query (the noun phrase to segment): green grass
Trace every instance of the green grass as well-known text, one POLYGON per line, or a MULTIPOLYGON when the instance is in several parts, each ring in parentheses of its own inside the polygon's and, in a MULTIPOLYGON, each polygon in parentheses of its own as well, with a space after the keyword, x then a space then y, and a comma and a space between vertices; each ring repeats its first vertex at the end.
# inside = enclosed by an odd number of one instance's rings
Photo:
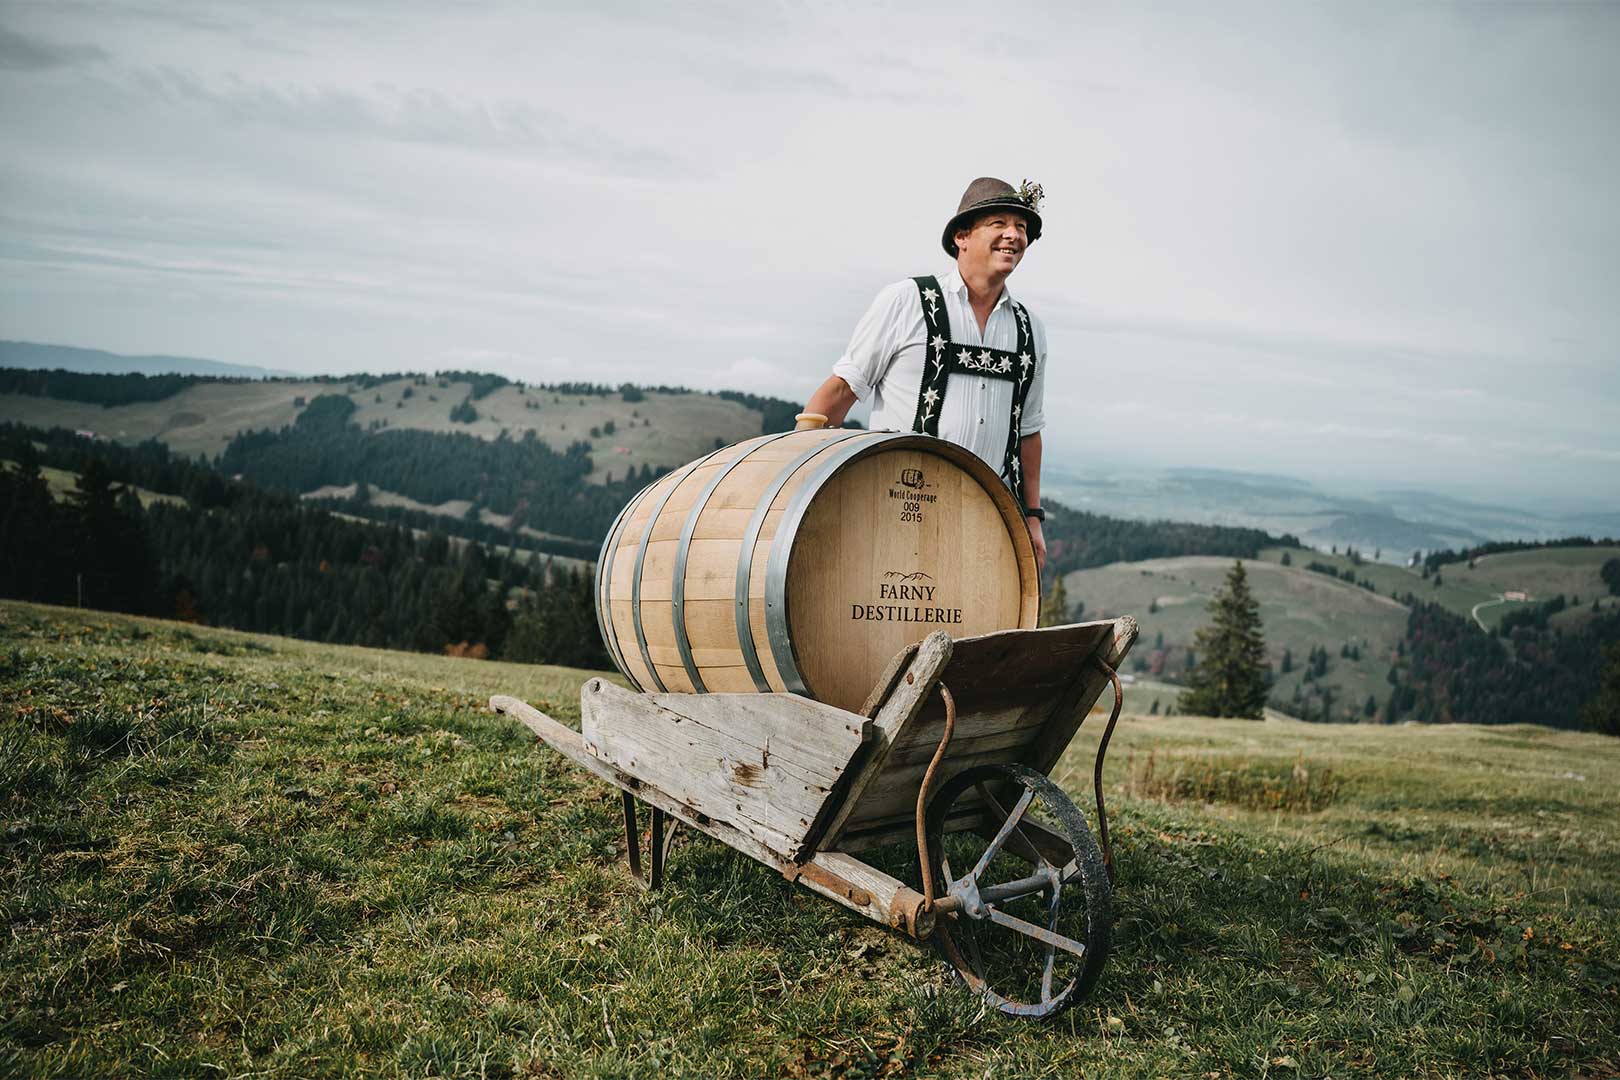
MULTIPOLYGON (((1051 1023, 1002 1020, 956 990, 927 951, 787 882, 706 837, 682 835, 662 894, 645 893, 621 869, 618 796, 483 707, 489 693, 512 693, 572 720, 582 672, 307 644, 132 618, 0 603, 0 910, 0 1076, 1030 1076, 1603 1076, 1620 1069, 1620 925, 1611 890, 1620 873, 1620 742, 1577 733, 1525 728, 1375 728, 1127 716, 1116 735, 1107 776, 1118 865, 1116 949, 1097 995, 1051 1023), (1309 813, 1264 794, 1303 768, 1324 781, 1309 813), (1202 784, 1154 786, 1141 778, 1150 755, 1161 771, 1178 765, 1202 784)), ((1094 717, 1054 775, 1084 804, 1098 719, 1094 717)), ((898 848, 878 856, 898 871, 910 860, 898 848)))

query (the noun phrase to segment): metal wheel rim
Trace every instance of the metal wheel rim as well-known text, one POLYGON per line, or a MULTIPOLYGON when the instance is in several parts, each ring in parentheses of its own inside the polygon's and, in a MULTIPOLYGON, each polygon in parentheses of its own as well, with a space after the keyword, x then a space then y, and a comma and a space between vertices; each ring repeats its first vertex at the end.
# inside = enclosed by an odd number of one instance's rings
MULTIPOLYGON (((939 919, 933 938, 956 978, 1004 1014, 1028 1017, 1052 1016, 1084 996, 1095 983, 1108 950, 1108 925, 1111 897, 1100 852, 1080 811, 1062 790, 1037 771, 1016 765, 986 765, 969 769, 952 777, 932 800, 927 812, 928 846, 944 889, 978 874, 998 851, 996 841, 989 842, 977 868, 959 876, 953 874, 943 848, 944 823, 956 801, 971 787, 1010 782, 1024 793, 1011 815, 1016 819, 1000 833, 1017 832, 1016 823, 1037 795, 1053 820, 1046 825, 1070 844, 1075 858, 1057 871, 1061 878, 1049 901, 1049 924, 1055 924, 1061 909, 1061 888, 1078 884, 1082 892, 1086 923, 1085 942, 1066 941, 1085 949, 1085 955, 1060 990, 1052 985, 1055 949, 1049 944, 1041 982, 1042 1000, 1035 1003, 1008 996, 991 987, 972 925, 977 920, 957 917, 973 959, 965 954, 946 916, 939 919)), ((1009 932, 1031 934, 1002 925, 1009 932)), ((1036 849, 1043 865, 1051 866, 1036 849)), ((1017 918, 1011 921, 1033 926, 1017 918)))

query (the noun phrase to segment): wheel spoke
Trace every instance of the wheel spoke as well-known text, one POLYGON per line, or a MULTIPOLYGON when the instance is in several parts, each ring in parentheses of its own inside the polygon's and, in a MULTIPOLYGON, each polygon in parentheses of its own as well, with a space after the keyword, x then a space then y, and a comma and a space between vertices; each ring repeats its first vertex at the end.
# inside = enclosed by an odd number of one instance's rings
MULTIPOLYGON (((1013 837, 1017 842, 1011 849, 1033 865, 1043 866, 1048 864, 1046 859, 1029 839, 1021 828, 1014 828, 1013 837)), ((1006 818, 1007 814, 986 784, 981 782, 975 785, 976 790, 984 801, 998 817, 1006 818)))
MULTIPOLYGON (((1051 943, 1047 944, 1042 980, 1042 1002, 1051 1001, 1056 953, 1056 946, 1051 943)), ((1048 907, 1048 930, 1056 934, 1060 916, 1061 878, 1054 880, 1048 907)))
POLYGON ((1028 807, 1035 794, 1032 788, 1026 788, 1024 792, 970 873, 975 880, 979 879, 1014 829, 1028 807))
POLYGON ((1032 769, 1010 765, 972 766, 945 783, 927 813, 928 842, 924 851, 953 901, 940 920, 934 941, 962 984, 1004 1015, 1032 1017, 1053 1015, 1091 991, 1110 949, 1108 879, 1098 871, 1100 856, 1082 815, 1058 786, 1032 769), (948 825, 979 833, 981 848, 964 842, 952 848, 963 873, 958 877, 943 849, 948 825), (982 811, 973 821, 965 811, 975 803, 982 811), (997 860, 998 854, 1016 858, 1017 864, 997 860))
POLYGON ((989 908, 987 915, 989 921, 1070 953, 1081 958, 1085 957, 1085 945, 1040 926, 1008 914, 996 908, 989 908))

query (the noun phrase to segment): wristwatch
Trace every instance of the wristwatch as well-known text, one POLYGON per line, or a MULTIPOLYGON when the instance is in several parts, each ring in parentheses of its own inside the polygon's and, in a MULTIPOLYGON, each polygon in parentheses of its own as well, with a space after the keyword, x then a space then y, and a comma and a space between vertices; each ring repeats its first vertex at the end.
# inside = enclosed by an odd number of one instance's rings
POLYGON ((1026 517, 1031 517, 1038 521, 1044 522, 1046 515, 1044 508, 1038 507, 1025 507, 1024 512, 1026 517))

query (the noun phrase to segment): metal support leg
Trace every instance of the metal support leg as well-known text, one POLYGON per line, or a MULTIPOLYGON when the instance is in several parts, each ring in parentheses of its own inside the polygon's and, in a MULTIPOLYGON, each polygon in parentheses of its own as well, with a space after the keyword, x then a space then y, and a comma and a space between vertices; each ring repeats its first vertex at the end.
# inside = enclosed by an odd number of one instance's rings
POLYGON ((625 829, 625 844, 627 859, 632 874, 638 881, 642 880, 642 873, 640 853, 640 837, 635 798, 628 792, 622 792, 625 829))
POLYGON ((662 888, 664 872, 664 863, 667 852, 665 837, 666 814, 656 807, 651 810, 650 861, 651 863, 649 885, 652 890, 658 890, 662 888))
POLYGON ((641 859, 641 843, 635 797, 627 792, 622 793, 625 828, 626 855, 630 870, 636 880, 654 890, 662 888, 669 853, 680 824, 679 820, 672 817, 657 807, 652 808, 649 840, 650 874, 644 876, 641 859))

